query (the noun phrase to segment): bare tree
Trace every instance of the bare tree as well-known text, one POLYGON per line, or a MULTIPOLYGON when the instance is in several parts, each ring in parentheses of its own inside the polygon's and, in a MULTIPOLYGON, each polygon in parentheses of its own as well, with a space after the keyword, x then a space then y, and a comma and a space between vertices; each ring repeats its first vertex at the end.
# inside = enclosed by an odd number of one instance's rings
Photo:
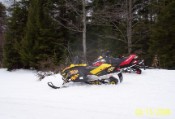
POLYGON ((82 33, 82 42, 83 50, 82 50, 83 55, 83 59, 86 63, 86 54, 87 50, 86 45, 86 22, 87 12, 86 7, 88 3, 88 1, 86 0, 62 0, 65 1, 61 4, 58 4, 54 6, 58 9, 57 10, 53 10, 52 13, 51 17, 52 17, 54 21, 58 22, 61 26, 71 31, 76 32, 82 33), (73 19, 69 18, 69 14, 73 14, 74 16, 74 18, 73 19), (64 12, 64 15, 61 15, 61 12, 64 12), (81 8, 79 7, 82 6, 81 8))
POLYGON ((99 37, 107 38, 110 39, 114 39, 122 42, 126 44, 127 46, 128 53, 131 53, 134 45, 136 43, 141 40, 136 41, 132 39, 133 35, 133 30, 139 23, 141 18, 142 19, 144 18, 141 16, 139 16, 138 11, 144 9, 144 7, 148 6, 149 5, 149 1, 145 1, 129 0, 117 0, 119 1, 115 4, 111 5, 106 5, 101 9, 94 11, 93 16, 92 16, 94 21, 92 23, 97 25, 101 25, 112 26, 116 32, 120 34, 121 38, 117 37, 113 34, 103 35, 99 35, 99 37), (94 22, 96 23, 93 23, 94 22))
POLYGON ((128 5, 128 9, 127 22, 127 32, 128 46, 128 53, 130 54, 132 50, 132 0, 128 0, 127 4, 128 3, 127 7, 128 5))
POLYGON ((113 27, 113 30, 115 30, 120 34, 122 38, 119 38, 117 37, 113 34, 104 35, 102 34, 98 34, 99 38, 100 37, 111 39, 114 39, 122 42, 128 44, 127 29, 127 24, 126 24, 128 20, 128 11, 126 3, 126 1, 121 0, 123 1, 119 1, 115 4, 111 5, 105 5, 102 9, 98 9, 93 12, 92 20, 91 24, 98 25, 109 26, 113 27), (125 30, 124 31, 122 27, 121 29, 121 26, 124 27, 125 30))
POLYGON ((83 31, 82 35, 83 49, 83 54, 84 56, 83 57, 85 61, 86 62, 87 62, 86 59, 87 61, 86 54, 87 54, 86 51, 87 53, 86 49, 87 51, 86 46, 86 5, 85 0, 82 0, 82 7, 83 15, 82 13, 83 19, 82 17, 83 26, 83 30, 81 31, 83 31))

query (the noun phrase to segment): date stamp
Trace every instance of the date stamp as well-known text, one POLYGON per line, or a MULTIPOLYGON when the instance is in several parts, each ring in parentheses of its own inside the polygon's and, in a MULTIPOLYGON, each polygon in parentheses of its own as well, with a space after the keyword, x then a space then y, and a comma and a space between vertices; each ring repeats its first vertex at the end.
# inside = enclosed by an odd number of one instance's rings
POLYGON ((135 115, 138 116, 154 116, 158 117, 163 116, 170 116, 172 113, 171 109, 167 108, 136 108, 135 111, 135 115))

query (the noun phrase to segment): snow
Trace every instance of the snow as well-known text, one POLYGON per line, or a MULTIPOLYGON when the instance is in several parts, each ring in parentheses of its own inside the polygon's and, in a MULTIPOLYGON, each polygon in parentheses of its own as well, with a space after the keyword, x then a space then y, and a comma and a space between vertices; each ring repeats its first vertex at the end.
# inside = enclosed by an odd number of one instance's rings
POLYGON ((62 83, 61 76, 58 74, 46 77, 43 81, 39 81, 35 71, 29 70, 18 70, 11 72, 6 71, 6 69, 0 69, 0 119, 149 119, 147 118, 156 119, 171 119, 175 118, 175 70, 151 69, 143 70, 143 73, 140 75, 132 73, 123 73, 124 80, 121 84, 117 85, 70 85, 70 87, 56 90, 51 88, 47 86, 47 81, 52 81, 56 85, 61 85, 62 83))

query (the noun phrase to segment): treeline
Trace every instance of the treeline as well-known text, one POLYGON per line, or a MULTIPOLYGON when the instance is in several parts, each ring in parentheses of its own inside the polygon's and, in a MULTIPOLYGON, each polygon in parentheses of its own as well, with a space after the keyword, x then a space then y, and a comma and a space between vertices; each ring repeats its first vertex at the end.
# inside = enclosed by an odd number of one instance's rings
POLYGON ((5 19, 6 14, 5 11, 5 7, 1 2, 0 5, 0 67, 2 67, 2 63, 3 51, 3 42, 4 40, 3 41, 4 37, 4 33, 5 19))
POLYGON ((1 3, 0 7, 1 29, 0 35, 4 34, 5 37, 0 37, 4 41, 0 51, 4 53, 0 58, 3 63, 3 67, 6 67, 10 70, 20 68, 32 68, 41 70, 44 69, 54 70, 60 66, 70 62, 73 57, 77 55, 82 56, 85 60, 92 61, 99 55, 106 50, 110 51, 115 58, 119 55, 126 55, 129 53, 136 53, 141 57, 145 59, 147 65, 151 66, 154 56, 158 56, 160 68, 171 68, 175 67, 175 51, 174 47, 175 43, 175 1, 171 0, 96 0, 88 1, 78 0, 23 0, 19 1, 15 1, 7 10, 6 17, 4 14, 5 8, 1 3))

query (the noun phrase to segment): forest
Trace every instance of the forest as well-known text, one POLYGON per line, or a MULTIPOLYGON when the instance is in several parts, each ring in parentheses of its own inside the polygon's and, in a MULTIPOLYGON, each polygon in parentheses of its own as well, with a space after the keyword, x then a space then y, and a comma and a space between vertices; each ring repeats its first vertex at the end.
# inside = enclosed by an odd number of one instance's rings
POLYGON ((136 53, 141 58, 145 60, 145 64, 151 68, 154 57, 157 57, 159 62, 158 68, 175 69, 175 1, 173 0, 21 0, 19 1, 13 0, 9 6, 6 6, 2 3, 0 3, 0 66, 11 70, 20 68, 42 70, 53 70, 58 69, 72 62, 73 58, 77 56, 81 57, 83 62, 89 63, 106 51, 110 51, 113 57, 126 56, 132 53, 136 53))

